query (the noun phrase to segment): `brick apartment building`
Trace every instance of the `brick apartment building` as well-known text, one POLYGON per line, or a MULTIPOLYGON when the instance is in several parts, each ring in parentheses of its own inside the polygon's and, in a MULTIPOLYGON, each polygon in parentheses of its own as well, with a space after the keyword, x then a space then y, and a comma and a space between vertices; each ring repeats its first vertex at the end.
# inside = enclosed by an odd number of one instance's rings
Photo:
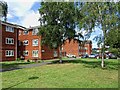
POLYGON ((22 26, 20 26, 18 25, 5 22, 2 21, 0 24, 0 61, 13 61, 17 59, 17 58, 21 58, 21 56, 25 58, 23 59, 48 59, 55 58, 59 57, 59 50, 57 49, 51 49, 49 48, 45 45, 41 46, 41 36, 37 36, 38 28, 39 27, 34 27, 28 28, 28 29, 22 26))
POLYGON ((76 39, 72 40, 74 39, 70 40, 72 41, 66 40, 62 47, 62 52, 64 57, 65 56, 68 54, 76 55, 76 57, 79 57, 85 54, 86 54, 90 55, 92 51, 92 42, 90 40, 84 41, 86 42, 79 41, 76 39))
MULTIPOLYGON (((41 39, 42 37, 37 35, 38 31, 38 26, 34 27, 26 28, 22 26, 5 22, 2 21, 0 27, 0 61, 12 61, 22 57, 25 59, 33 59, 31 60, 38 59, 49 59, 58 58, 59 56, 59 48, 57 49, 51 49, 46 45, 41 45, 41 39)), ((81 42, 77 42, 77 40, 72 40, 70 43, 67 39, 65 42, 65 44, 63 44, 62 51, 65 57, 67 53, 68 54, 73 54, 77 56, 78 57, 86 53, 87 54, 91 54, 92 46, 92 45, 91 41, 87 41, 83 46, 83 43, 81 42)))
POLYGON ((19 29, 19 35, 18 40, 19 44, 18 44, 19 46, 18 51, 19 51, 18 55, 19 55, 18 57, 22 56, 26 58, 24 59, 50 59, 59 57, 59 49, 51 49, 45 45, 41 45, 41 38, 42 38, 41 36, 37 36, 38 30, 38 26, 34 27, 30 27, 29 29, 26 29, 22 30, 24 29, 19 29))
POLYGON ((1 22, 0 36, 0 40, 1 44, 0 45, 0 61, 9 61, 7 60, 11 61, 16 59, 17 57, 17 43, 18 35, 17 31, 18 27, 16 25, 4 22, 1 22))

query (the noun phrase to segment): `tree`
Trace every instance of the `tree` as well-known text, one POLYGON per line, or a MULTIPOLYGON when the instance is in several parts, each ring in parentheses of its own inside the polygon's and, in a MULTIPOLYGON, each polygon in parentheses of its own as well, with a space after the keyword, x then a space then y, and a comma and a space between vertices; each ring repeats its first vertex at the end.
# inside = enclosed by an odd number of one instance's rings
POLYGON ((4 17, 4 21, 8 20, 7 19, 8 7, 7 2, 1 1, 0 2, 0 15, 1 13, 0 18, 3 17, 4 17))
POLYGON ((59 48, 60 46, 60 61, 61 59, 62 53, 61 49, 62 43, 63 45, 65 39, 70 39, 68 40, 74 39, 75 36, 76 38, 76 33, 75 29, 76 23, 76 19, 75 6, 73 2, 42 2, 41 5, 41 9, 40 7, 39 12, 41 16, 40 20, 41 26, 40 25, 39 35, 43 36, 42 37, 42 44, 46 44, 47 45, 51 48, 59 48))
MULTIPOLYGON (((103 32, 103 39, 98 39, 100 40, 104 40, 101 42, 103 43, 102 48, 102 60, 101 65, 103 69, 104 65, 104 54, 106 42, 106 40, 108 32, 110 32, 110 31, 114 29, 112 28, 117 28, 119 19, 118 20, 120 13, 119 15, 118 6, 119 6, 118 2, 103 2, 105 3, 101 2, 90 2, 88 3, 80 3, 79 6, 79 11, 83 18, 80 18, 79 20, 80 28, 84 28, 82 29, 89 31, 87 32, 91 32, 93 31, 95 27, 99 27, 103 32)), ((98 42, 101 43, 100 41, 98 42)))
POLYGON ((106 38, 106 42, 109 47, 110 45, 109 51, 115 54, 119 57, 120 57, 120 46, 119 48, 120 44, 120 30, 116 29, 117 30, 113 30, 108 33, 108 37, 106 38), (111 39, 111 37, 112 37, 112 38, 111 39))

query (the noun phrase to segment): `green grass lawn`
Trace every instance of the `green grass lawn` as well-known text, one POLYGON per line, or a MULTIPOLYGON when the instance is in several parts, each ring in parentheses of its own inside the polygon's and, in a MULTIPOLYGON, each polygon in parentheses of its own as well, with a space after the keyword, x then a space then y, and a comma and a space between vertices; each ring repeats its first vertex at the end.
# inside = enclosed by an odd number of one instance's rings
POLYGON ((0 73, 2 76, 2 88, 40 88, 118 88, 118 60, 105 60, 106 67, 103 70, 100 66, 100 60, 92 59, 83 59, 69 60, 65 59, 63 62, 63 64, 59 64, 58 61, 53 61, 53 64, 46 65, 32 68, 28 68, 11 71, 5 72, 0 73))

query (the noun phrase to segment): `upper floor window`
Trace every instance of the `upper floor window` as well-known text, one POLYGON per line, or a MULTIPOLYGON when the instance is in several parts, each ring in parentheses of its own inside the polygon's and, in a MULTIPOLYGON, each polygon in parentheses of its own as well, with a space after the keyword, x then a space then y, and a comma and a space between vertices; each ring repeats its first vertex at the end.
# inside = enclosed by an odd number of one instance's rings
POLYGON ((23 51, 23 55, 26 56, 28 56, 29 52, 26 50, 27 51, 23 51))
POLYGON ((14 50, 6 50, 6 54, 4 55, 9 56, 14 56, 14 50))
POLYGON ((38 46, 38 39, 34 39, 33 41, 32 39, 32 45, 34 46, 38 46))
POLYGON ((9 26, 6 26, 6 31, 9 32, 14 32, 14 28, 9 26))
POLYGON ((12 38, 6 38, 6 44, 14 44, 14 39, 12 38))
POLYGON ((28 30, 24 30, 23 33, 23 35, 28 35, 28 30))
POLYGON ((29 44, 28 40, 24 40, 23 43, 23 45, 28 45, 29 44))
POLYGON ((32 30, 32 35, 37 35, 38 31, 38 28, 36 28, 32 30))

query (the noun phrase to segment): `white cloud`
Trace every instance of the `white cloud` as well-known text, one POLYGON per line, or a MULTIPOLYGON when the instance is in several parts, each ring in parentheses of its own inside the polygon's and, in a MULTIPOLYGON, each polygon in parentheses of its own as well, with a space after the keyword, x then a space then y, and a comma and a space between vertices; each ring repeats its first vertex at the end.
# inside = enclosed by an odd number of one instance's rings
MULTIPOLYGON (((7 2, 8 6, 8 17, 6 18, 11 19, 13 19, 14 20, 16 16, 17 18, 18 19, 14 21, 16 22, 13 21, 14 23, 17 22, 15 23, 26 27, 39 25, 39 21, 38 20, 40 16, 38 11, 36 12, 35 12, 32 10, 31 9, 35 2, 40 2, 40 0, 4 0, 7 2)), ((10 22, 12 22, 11 20, 10 22)))
POLYGON ((39 1, 38 0, 34 0, 27 2, 29 1, 21 0, 10 0, 12 1, 8 0, 4 0, 7 2, 8 6, 8 10, 9 14, 14 14, 16 16, 21 17, 25 15, 31 8, 35 1, 39 1))
POLYGON ((26 27, 33 26, 35 26, 40 25, 39 21, 38 21, 40 17, 40 15, 38 11, 36 12, 35 12, 32 10, 27 13, 26 14, 22 19, 21 17, 21 24, 26 27))
POLYGON ((7 18, 11 19, 11 18, 15 17, 11 14, 9 13, 7 14, 7 18))

